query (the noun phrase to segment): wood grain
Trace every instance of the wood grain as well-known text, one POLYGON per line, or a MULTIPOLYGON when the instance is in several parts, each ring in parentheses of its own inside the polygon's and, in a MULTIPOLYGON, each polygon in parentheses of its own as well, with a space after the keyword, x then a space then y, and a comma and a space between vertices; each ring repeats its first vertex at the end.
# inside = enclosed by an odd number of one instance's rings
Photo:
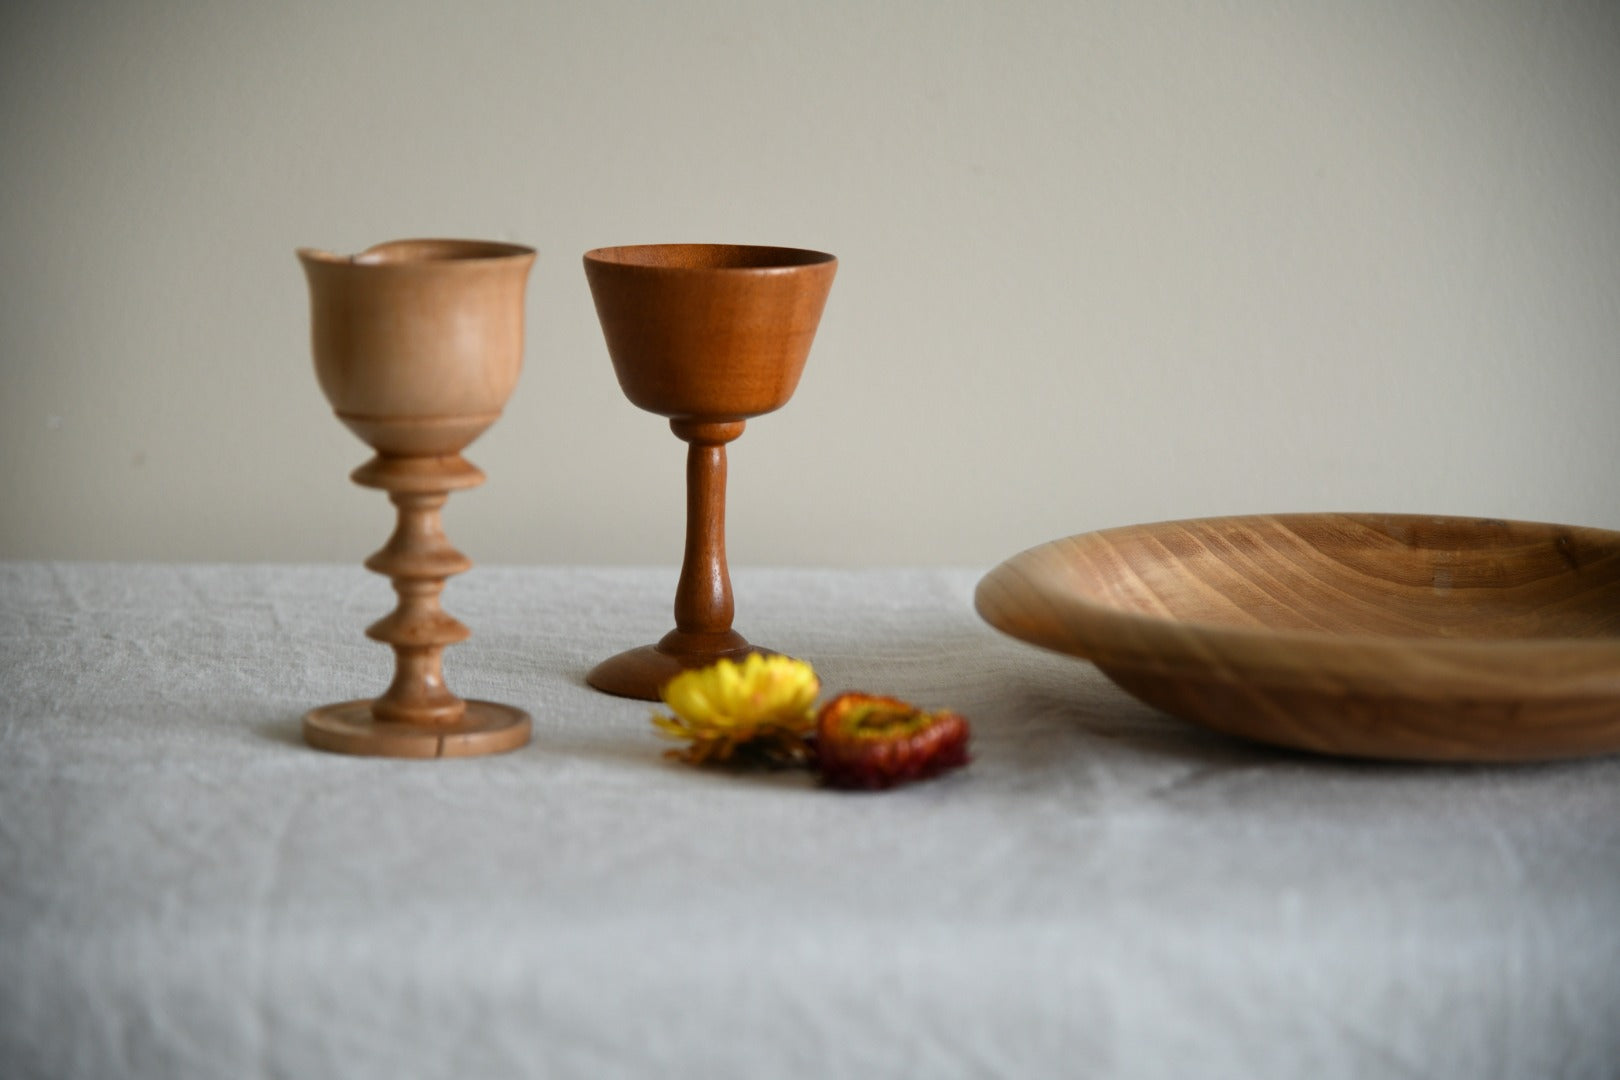
POLYGON ((1222 732, 1323 753, 1411 760, 1508 761, 1558 758, 1620 751, 1620 533, 1559 525, 1416 515, 1304 514, 1206 519, 1114 529, 1057 540, 1010 558, 980 581, 975 605, 988 623, 1021 640, 1090 660, 1125 690, 1155 706, 1222 732))

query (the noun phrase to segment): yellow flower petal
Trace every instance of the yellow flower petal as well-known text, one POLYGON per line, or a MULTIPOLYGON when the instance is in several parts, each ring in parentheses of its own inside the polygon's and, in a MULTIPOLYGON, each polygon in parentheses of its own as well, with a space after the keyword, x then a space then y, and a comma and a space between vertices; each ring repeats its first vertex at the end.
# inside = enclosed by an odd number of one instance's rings
POLYGON ((812 707, 820 685, 810 665, 790 658, 752 653, 739 663, 723 659, 706 668, 684 671, 666 684, 660 695, 675 715, 653 718, 658 729, 671 737, 690 739, 694 745, 682 756, 688 761, 727 760, 741 745, 762 740, 789 740, 785 745, 802 746, 802 737, 814 726, 812 707))
POLYGON ((713 708, 704 692, 702 683, 682 675, 672 680, 663 688, 661 696, 666 704, 679 716, 707 715, 713 708))

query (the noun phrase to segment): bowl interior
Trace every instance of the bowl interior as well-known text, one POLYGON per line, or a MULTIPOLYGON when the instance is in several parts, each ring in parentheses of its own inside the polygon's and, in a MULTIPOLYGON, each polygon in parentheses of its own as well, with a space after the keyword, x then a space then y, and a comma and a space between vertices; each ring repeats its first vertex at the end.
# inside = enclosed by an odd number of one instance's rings
POLYGON ((391 241, 376 245, 353 257, 353 263, 365 265, 459 262, 534 256, 534 249, 525 246, 491 241, 431 238, 391 241))
POLYGON ((1070 539, 1063 553, 1065 588, 1086 602, 1116 611, 1193 624, 1267 631, 1312 631, 1343 635, 1481 639, 1620 637, 1620 533, 1562 526, 1488 520, 1408 516, 1319 514, 1213 519, 1115 529, 1070 539))
POLYGON ((505 259, 529 260, 536 254, 533 248, 522 245, 492 241, 433 238, 422 238, 390 241, 374 245, 355 255, 342 255, 315 248, 299 248, 298 255, 307 263, 360 267, 392 266, 401 267, 424 264, 469 263, 505 259))

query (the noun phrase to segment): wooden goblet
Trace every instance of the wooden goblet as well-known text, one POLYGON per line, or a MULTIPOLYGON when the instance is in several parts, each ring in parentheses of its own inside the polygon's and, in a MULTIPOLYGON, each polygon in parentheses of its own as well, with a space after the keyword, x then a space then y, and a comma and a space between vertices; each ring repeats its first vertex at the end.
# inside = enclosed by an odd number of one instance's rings
POLYGON ((417 758, 484 755, 518 748, 530 740, 531 718, 520 709, 484 701, 463 701, 445 687, 441 665, 442 649, 471 635, 469 629, 440 608, 439 595, 448 576, 470 569, 471 561, 450 545, 442 530, 440 512, 450 492, 479 485, 485 476, 459 453, 498 418, 521 369, 525 286, 535 252, 519 245, 463 240, 407 240, 381 244, 351 258, 308 249, 298 251, 310 287, 313 355, 318 380, 339 419, 377 453, 350 475, 355 483, 387 491, 399 514, 395 534, 364 565, 391 578, 400 599, 395 611, 367 628, 367 635, 394 647, 396 666, 393 682, 380 697, 318 707, 303 717, 303 736, 313 747, 342 753, 417 758))
POLYGON ((781 408, 796 389, 837 268, 833 255, 799 249, 732 245, 676 244, 602 248, 585 253, 584 267, 617 378, 625 395, 639 408, 667 417, 675 434, 688 443, 686 547, 674 605, 676 627, 657 643, 623 652, 595 666, 587 681, 599 691, 656 701, 662 685, 682 670, 758 651, 733 629, 734 602, 725 553, 726 444, 741 435, 747 419, 781 408))

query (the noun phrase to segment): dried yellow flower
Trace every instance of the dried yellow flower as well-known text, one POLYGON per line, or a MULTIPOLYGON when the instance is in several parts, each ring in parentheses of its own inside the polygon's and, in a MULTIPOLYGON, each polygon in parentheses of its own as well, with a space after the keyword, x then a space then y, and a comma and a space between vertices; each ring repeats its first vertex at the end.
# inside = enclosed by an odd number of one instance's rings
POLYGON ((805 763, 812 754, 807 739, 815 725, 813 707, 820 683, 810 664, 783 656, 749 653, 740 664, 723 658, 711 666, 684 672, 667 683, 660 694, 674 716, 655 714, 652 722, 665 736, 690 742, 687 748, 669 751, 669 756, 694 764, 720 764, 736 766, 786 767, 805 763))

